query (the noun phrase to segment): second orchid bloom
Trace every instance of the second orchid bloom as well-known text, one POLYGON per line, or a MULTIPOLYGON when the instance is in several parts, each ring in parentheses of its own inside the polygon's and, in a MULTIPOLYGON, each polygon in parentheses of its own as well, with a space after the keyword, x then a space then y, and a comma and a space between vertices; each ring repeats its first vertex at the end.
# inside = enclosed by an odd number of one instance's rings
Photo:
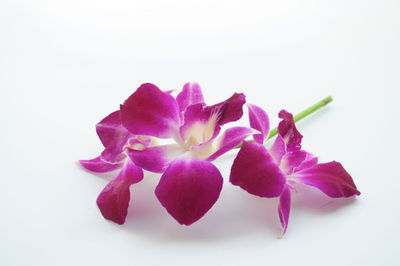
POLYGON ((282 120, 279 124, 277 131, 278 135, 275 141, 268 151, 263 144, 264 140, 269 136, 269 123, 268 117, 264 110, 256 106, 249 105, 249 118, 251 127, 259 130, 262 134, 254 136, 255 142, 245 141, 233 163, 230 176, 230 182, 235 185, 239 186, 251 194, 261 197, 270 198, 279 197, 280 200, 278 208, 279 216, 283 229, 283 234, 285 233, 288 225, 291 201, 291 192, 294 188, 293 185, 300 183, 316 187, 330 197, 334 198, 349 197, 355 195, 360 195, 351 177, 342 166, 340 163, 334 161, 327 163, 318 163, 317 157, 301 149, 301 141, 303 136, 296 129, 292 114, 284 110, 279 113, 279 116, 282 120))
POLYGON ((223 183, 223 177, 212 161, 244 142, 232 166, 230 182, 257 196, 264 197, 280 197, 279 213, 284 233, 288 223, 290 207, 290 195, 294 183, 302 183, 316 187, 329 196, 334 197, 348 197, 359 193, 351 177, 338 162, 319 164, 316 157, 300 149, 302 137, 295 127, 292 115, 282 110, 279 115, 282 120, 278 128, 278 136, 269 151, 262 145, 269 133, 269 120, 265 111, 255 105, 248 105, 249 113, 250 127, 231 127, 221 133, 221 126, 239 120, 243 114, 243 106, 246 102, 244 94, 235 94, 223 102, 209 106, 205 104, 200 86, 196 83, 187 83, 175 99, 169 91, 163 91, 154 85, 148 83, 142 85, 120 106, 120 110, 109 115, 96 126, 98 135, 105 148, 98 158, 80 161, 81 165, 91 172, 106 172, 121 169, 119 174, 106 187, 97 198, 97 203, 104 217, 122 225, 125 221, 130 199, 130 186, 141 181, 143 177, 143 170, 163 174, 155 190, 156 197, 165 208, 180 224, 189 225, 197 221, 212 207, 219 197, 223 183), (169 139, 168 144, 159 144, 161 139, 169 139), (252 135, 255 141, 243 141, 252 135))

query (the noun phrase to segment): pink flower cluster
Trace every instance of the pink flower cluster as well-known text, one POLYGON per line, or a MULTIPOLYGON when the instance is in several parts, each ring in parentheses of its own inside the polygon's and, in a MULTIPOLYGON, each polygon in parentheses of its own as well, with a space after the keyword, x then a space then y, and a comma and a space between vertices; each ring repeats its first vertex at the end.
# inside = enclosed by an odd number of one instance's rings
POLYGON ((290 210, 291 192, 295 183, 301 183, 315 187, 332 198, 347 197, 360 194, 351 177, 339 162, 319 163, 317 157, 301 149, 302 136, 296 129, 292 114, 282 110, 278 115, 282 119, 278 127, 278 136, 268 150, 263 144, 269 133, 269 120, 265 111, 255 105, 247 104, 249 116, 250 127, 230 127, 221 133, 221 126, 239 120, 243 114, 243 106, 246 102, 244 93, 236 93, 225 101, 209 106, 205 104, 200 86, 196 83, 187 83, 176 97, 171 96, 171 91, 163 91, 154 85, 149 83, 142 85, 121 105, 120 109, 107 116, 96 125, 96 131, 104 147, 102 154, 91 160, 81 160, 80 164, 89 171, 101 173, 120 170, 118 175, 110 181, 97 198, 97 204, 103 216, 107 219, 120 224, 125 222, 130 199, 130 186, 143 180, 143 170, 162 174, 154 194, 170 215, 176 219, 180 224, 189 225, 195 222, 207 213, 217 200, 222 189, 223 178, 220 172, 212 162, 220 156, 242 144, 232 166, 229 182, 256 196, 269 198, 280 197, 278 209, 284 234, 287 228, 290 210), (159 139, 170 139, 170 144, 159 144, 159 139), (244 141, 253 135, 254 141, 244 141))

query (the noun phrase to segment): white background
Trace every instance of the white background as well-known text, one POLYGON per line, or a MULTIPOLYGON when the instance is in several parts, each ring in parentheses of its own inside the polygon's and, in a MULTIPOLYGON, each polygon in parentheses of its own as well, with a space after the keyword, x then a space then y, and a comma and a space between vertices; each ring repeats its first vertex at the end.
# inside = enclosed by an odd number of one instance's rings
MULTIPOLYGON (((399 265, 400 176, 398 172, 399 148, 400 30, 400 1, 347 0, 217 1, 109 1, 97 0, 45 1, 1 0, 0 5, 0 159, 1 173, 0 196, 0 265, 312 265, 399 265), (142 83, 151 81, 163 89, 180 89, 186 81, 198 81, 202 87, 208 104, 223 100, 236 91, 246 93, 248 101, 259 105, 268 111, 273 125, 278 124, 277 113, 283 108, 295 113, 330 94, 335 99, 329 106, 299 123, 298 127, 304 136, 304 148, 319 156, 322 162, 339 160, 353 177, 362 195, 356 199, 332 200, 313 189, 301 187, 293 197, 292 210, 287 234, 279 241, 280 227, 275 200, 257 198, 226 182, 218 202, 204 218, 190 227, 180 226, 158 203, 153 192, 160 175, 146 173, 144 181, 132 187, 132 199, 126 224, 119 226, 103 219, 95 204, 96 197, 112 175, 96 176, 81 169, 75 162, 79 159, 90 159, 100 153, 102 147, 95 134, 94 125, 112 111, 142 83)), ((215 161, 226 180, 235 151, 215 161)))

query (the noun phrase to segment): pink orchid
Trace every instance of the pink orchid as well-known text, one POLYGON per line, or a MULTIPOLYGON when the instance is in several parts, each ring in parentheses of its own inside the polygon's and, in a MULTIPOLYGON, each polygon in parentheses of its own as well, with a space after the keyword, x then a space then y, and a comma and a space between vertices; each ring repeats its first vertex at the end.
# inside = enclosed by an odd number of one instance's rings
POLYGON ((222 188, 223 180, 221 173, 211 162, 226 152, 236 147, 247 137, 256 131, 246 127, 233 127, 226 130, 223 134, 219 135, 222 125, 240 119, 243 114, 242 108, 245 101, 244 94, 235 94, 225 101, 211 106, 205 105, 200 86, 196 83, 188 83, 184 85, 183 89, 175 98, 169 93, 164 92, 154 85, 148 83, 140 86, 120 107, 120 118, 123 126, 133 135, 143 135, 150 138, 169 139, 175 142, 170 144, 126 146, 126 152, 133 163, 139 167, 152 172, 163 173, 155 191, 157 198, 166 209, 180 224, 189 225, 201 218, 212 207, 219 197, 222 188))
POLYGON ((263 144, 269 133, 269 121, 266 112, 260 108, 254 105, 248 105, 249 109, 249 114, 250 126, 262 133, 254 135, 255 142, 245 141, 233 163, 230 176, 230 182, 234 185, 239 186, 249 193, 257 196, 269 198, 280 197, 278 209, 280 221, 283 228, 282 235, 286 232, 290 213, 291 191, 293 189, 293 184, 300 183, 315 187, 330 197, 334 198, 349 197, 360 194, 350 175, 346 171, 341 164, 335 161, 327 163, 318 163, 318 158, 311 154, 301 149, 301 141, 303 136, 296 129, 292 114, 284 110, 279 113, 279 117, 283 120, 279 123, 278 130, 278 136, 270 149, 266 149, 263 144))
POLYGON ((97 198, 97 204, 103 216, 108 219, 119 224, 124 224, 126 217, 130 199, 130 186, 139 182, 143 179, 143 170, 135 165, 126 155, 124 151, 128 146, 139 145, 150 145, 150 138, 138 137, 132 134, 123 127, 120 121, 120 111, 115 111, 99 122, 96 126, 96 131, 101 141, 105 148, 101 155, 91 160, 80 160, 79 163, 87 170, 97 173, 102 173, 109 172, 121 169, 118 175, 108 183, 97 198))

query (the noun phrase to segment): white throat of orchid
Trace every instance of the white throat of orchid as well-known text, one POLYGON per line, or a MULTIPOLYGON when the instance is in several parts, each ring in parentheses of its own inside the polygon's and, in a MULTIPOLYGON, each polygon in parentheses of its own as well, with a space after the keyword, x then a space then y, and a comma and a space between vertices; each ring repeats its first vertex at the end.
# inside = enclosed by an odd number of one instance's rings
POLYGON ((219 118, 219 113, 213 113, 207 121, 201 122, 203 121, 198 121, 189 126, 181 135, 182 139, 182 148, 186 151, 191 151, 193 146, 197 146, 201 144, 206 143, 211 140, 215 132, 216 125, 219 118))

